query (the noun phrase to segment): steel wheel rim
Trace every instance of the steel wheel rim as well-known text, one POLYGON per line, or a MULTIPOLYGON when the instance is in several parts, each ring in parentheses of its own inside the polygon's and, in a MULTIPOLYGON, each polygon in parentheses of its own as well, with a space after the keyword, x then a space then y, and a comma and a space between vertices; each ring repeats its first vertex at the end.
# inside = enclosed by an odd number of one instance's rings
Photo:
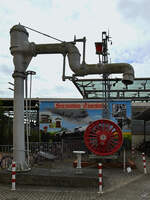
POLYGON ((111 155, 118 151, 122 145, 123 141, 123 139, 122 132, 120 128, 117 124, 110 120, 104 119, 100 119, 102 120, 98 120, 92 123, 87 127, 85 132, 84 134, 84 138, 85 144, 90 151, 97 155, 104 156, 111 155))

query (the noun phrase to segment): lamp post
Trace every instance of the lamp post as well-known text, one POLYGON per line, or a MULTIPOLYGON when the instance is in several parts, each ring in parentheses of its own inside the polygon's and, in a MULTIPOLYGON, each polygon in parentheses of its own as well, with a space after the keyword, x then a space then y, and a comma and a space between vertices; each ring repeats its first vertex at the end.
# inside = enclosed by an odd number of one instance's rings
POLYGON ((36 122, 36 126, 38 130, 38 135, 39 141, 40 143, 40 135, 39 122, 39 103, 36 103, 35 106, 37 113, 36 122))
POLYGON ((36 75, 36 72, 34 71, 26 71, 25 74, 26 74, 25 83, 25 88, 26 102, 26 117, 28 130, 28 134, 30 137, 30 128, 31 114, 32 105, 31 104, 31 98, 32 84, 32 75, 36 75), (28 104, 28 75, 30 75, 30 84, 29 88, 30 86, 29 91, 29 107, 28 104), (29 109, 29 114, 28 112, 29 109))
POLYGON ((32 75, 36 75, 36 72, 34 71, 26 71, 25 74, 26 75, 25 82, 25 89, 26 107, 25 105, 26 109, 26 130, 27 146, 27 162, 29 166, 29 137, 31 134, 31 129, 30 125, 31 119, 31 97, 32 81, 32 75), (29 107, 28 104, 28 75, 30 75, 30 83, 29 98, 29 107))

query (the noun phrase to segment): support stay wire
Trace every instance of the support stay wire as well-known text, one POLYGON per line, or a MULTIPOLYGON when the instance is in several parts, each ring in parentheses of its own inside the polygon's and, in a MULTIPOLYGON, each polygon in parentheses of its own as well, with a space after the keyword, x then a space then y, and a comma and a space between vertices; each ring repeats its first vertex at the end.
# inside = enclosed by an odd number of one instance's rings
POLYGON ((60 42, 65 42, 61 40, 56 38, 49 35, 36 30, 23 25, 23 27, 35 32, 39 33, 40 34, 50 38, 56 40, 60 42))

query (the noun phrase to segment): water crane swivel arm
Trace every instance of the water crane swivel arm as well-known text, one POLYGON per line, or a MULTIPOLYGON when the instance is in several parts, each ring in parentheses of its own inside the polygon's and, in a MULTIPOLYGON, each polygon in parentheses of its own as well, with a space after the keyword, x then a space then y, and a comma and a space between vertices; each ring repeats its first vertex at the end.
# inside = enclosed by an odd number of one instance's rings
POLYGON ((27 67, 33 56, 35 56, 39 54, 58 54, 67 55, 69 63, 70 69, 74 72, 76 76, 81 76, 93 74, 101 74, 106 73, 113 74, 111 73, 118 74, 123 73, 123 81, 126 85, 131 84, 133 83, 134 77, 134 72, 133 68, 130 64, 124 63, 109 63, 111 64, 106 63, 90 64, 86 64, 84 58, 84 62, 80 63, 80 58, 81 56, 79 51, 74 42, 66 42, 51 44, 41 44, 29 43, 28 40, 28 33, 24 27, 19 24, 13 27, 10 32, 11 36, 11 48, 10 46, 11 53, 14 57, 14 62, 15 66, 17 61, 17 66, 19 61, 24 63, 24 68, 20 70, 26 70, 27 67))

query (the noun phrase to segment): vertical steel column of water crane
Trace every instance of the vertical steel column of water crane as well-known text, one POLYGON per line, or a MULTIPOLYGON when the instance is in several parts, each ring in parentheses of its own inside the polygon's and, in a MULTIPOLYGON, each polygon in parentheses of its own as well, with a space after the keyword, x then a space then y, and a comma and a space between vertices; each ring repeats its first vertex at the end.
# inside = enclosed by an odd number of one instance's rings
POLYGON ((11 41, 11 45, 10 49, 13 56, 13 61, 15 68, 13 75, 14 81, 14 111, 13 132, 13 158, 16 162, 16 171, 26 171, 30 170, 26 162, 25 153, 25 146, 24 125, 24 86, 25 72, 32 57, 29 52, 27 54, 25 53, 24 52, 28 45, 29 45, 28 40, 28 34, 24 27, 19 24, 19 25, 14 26, 10 31, 11 41))

